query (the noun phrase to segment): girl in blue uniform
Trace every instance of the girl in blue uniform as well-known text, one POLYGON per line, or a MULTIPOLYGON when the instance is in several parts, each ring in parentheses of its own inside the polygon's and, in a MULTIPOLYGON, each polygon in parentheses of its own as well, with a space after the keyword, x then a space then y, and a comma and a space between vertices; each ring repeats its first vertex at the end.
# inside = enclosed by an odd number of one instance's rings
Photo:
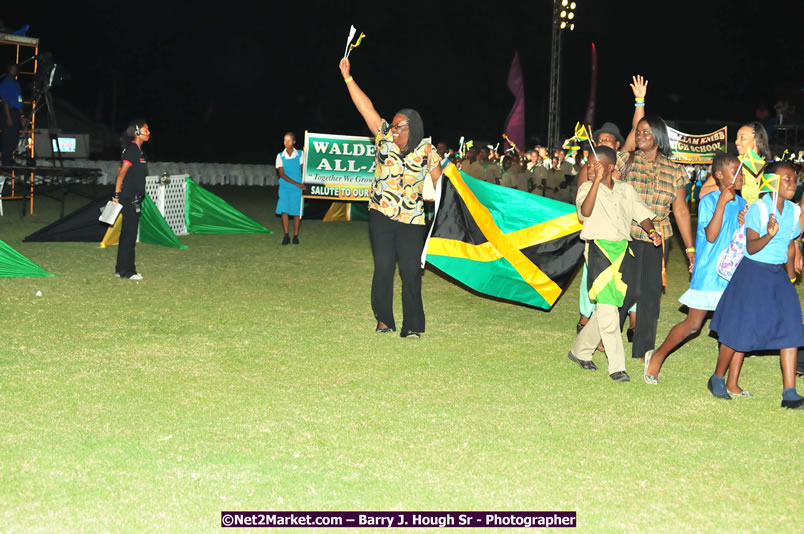
POLYGON ((276 160, 276 167, 280 179, 279 186, 278 201, 276 211, 281 217, 284 234, 282 245, 286 245, 291 242, 289 234, 289 216, 293 216, 294 224, 294 231, 293 244, 299 244, 298 236, 303 207, 302 191, 307 189, 302 182, 302 164, 303 152, 295 149, 296 138, 294 133, 289 132, 284 135, 285 150, 278 154, 276 160))
POLYGON ((729 399, 724 376, 734 354, 760 350, 780 350, 783 381, 782 408, 804 409, 804 398, 797 393, 795 387, 795 371, 797 347, 804 346, 804 329, 798 293, 792 283, 792 265, 788 265, 788 245, 801 233, 799 209, 790 200, 794 197, 796 186, 796 171, 790 162, 775 162, 767 167, 764 175, 766 179, 778 178, 778 202, 772 203, 774 195, 767 193, 752 205, 746 216, 746 252, 722 296, 712 320, 711 329, 717 332, 721 345, 715 372, 708 382, 709 391, 718 398, 729 399))
MULTIPOLYGON (((729 245, 733 235, 742 223, 741 218, 747 202, 735 193, 743 186, 743 173, 736 174, 740 164, 738 158, 719 151, 714 157, 710 171, 717 181, 720 189, 700 199, 696 243, 696 256, 689 288, 678 300, 688 308, 687 318, 673 327, 658 350, 646 352, 644 371, 644 381, 649 384, 658 384, 660 370, 669 353, 688 338, 700 331, 708 313, 715 310, 728 282, 717 274, 716 269, 719 256, 729 245)), ((736 383, 742 361, 742 355, 731 360, 729 391, 736 395, 750 396, 749 392, 743 392, 736 383)))

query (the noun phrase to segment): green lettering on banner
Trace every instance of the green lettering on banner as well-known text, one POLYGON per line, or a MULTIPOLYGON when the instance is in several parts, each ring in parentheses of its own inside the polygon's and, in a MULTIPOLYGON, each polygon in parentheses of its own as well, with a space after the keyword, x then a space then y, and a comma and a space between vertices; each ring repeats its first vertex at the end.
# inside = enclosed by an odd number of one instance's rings
POLYGON ((365 137, 305 132, 303 171, 303 182, 309 186, 303 195, 307 198, 325 198, 349 201, 367 201, 374 176, 376 147, 373 138, 365 137))

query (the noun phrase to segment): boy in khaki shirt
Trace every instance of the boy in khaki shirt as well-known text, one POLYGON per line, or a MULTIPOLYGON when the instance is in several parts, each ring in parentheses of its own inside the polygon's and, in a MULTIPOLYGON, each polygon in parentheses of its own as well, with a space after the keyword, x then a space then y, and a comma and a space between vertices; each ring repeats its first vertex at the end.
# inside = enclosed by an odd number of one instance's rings
POLYGON ((636 221, 651 236, 654 246, 661 246, 661 236, 654 228, 652 219, 656 216, 643 202, 630 184, 613 179, 612 175, 616 162, 616 152, 608 147, 601 146, 596 149, 597 159, 591 159, 587 171, 589 179, 578 190, 576 201, 579 219, 584 223, 580 237, 587 241, 586 257, 588 268, 588 287, 580 290, 588 290, 591 302, 596 303, 595 310, 587 323, 578 335, 568 355, 569 359, 577 363, 585 370, 597 370, 592 357, 601 339, 608 359, 608 369, 611 379, 620 382, 629 382, 630 378, 625 370, 625 356, 619 324, 619 308, 623 303, 633 259, 628 243, 631 239, 631 220, 636 221))

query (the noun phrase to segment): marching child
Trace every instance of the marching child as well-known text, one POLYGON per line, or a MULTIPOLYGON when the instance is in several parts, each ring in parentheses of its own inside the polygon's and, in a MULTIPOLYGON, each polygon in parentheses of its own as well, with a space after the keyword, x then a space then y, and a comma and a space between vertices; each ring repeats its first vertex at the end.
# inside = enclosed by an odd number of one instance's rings
POLYGON ((643 203, 631 184, 612 179, 612 175, 616 162, 616 152, 609 147, 601 146, 596 149, 596 158, 591 160, 588 171, 589 180, 580 186, 576 199, 579 219, 584 222, 581 238, 587 241, 588 287, 591 302, 596 302, 595 309, 586 325, 579 333, 568 355, 569 359, 578 364, 585 370, 597 370, 592 358, 601 339, 608 359, 608 371, 611 379, 618 382, 629 382, 630 378, 625 369, 625 356, 620 329, 618 308, 623 304, 628 281, 633 270, 633 255, 628 245, 631 238, 631 220, 638 221, 641 227, 651 236, 654 246, 661 246, 661 236, 654 228, 652 220, 656 215, 643 203))
MULTIPOLYGON (((733 235, 743 222, 747 202, 735 193, 743 186, 743 175, 737 172, 740 166, 737 156, 719 152, 714 157, 710 173, 716 178, 719 189, 700 199, 696 243, 696 256, 689 288, 678 300, 688 308, 687 318, 673 327, 660 347, 654 351, 648 351, 645 358, 644 381, 648 384, 658 384, 660 370, 669 353, 685 340, 699 332, 708 313, 715 310, 728 281, 717 274, 717 263, 722 252, 729 247, 733 235)), ((747 397, 752 395, 740 389, 736 382, 743 357, 741 352, 732 359, 727 387, 730 393, 747 397)))
POLYGON ((724 376, 735 353, 742 353, 758 350, 780 350, 783 385, 782 408, 804 409, 804 398, 797 393, 795 386, 795 369, 797 348, 804 345, 804 329, 800 304, 797 292, 791 282, 792 266, 786 268, 789 242, 801 234, 799 211, 791 201, 796 191, 796 172, 790 162, 776 162, 769 165, 764 172, 764 180, 775 184, 779 194, 766 194, 753 204, 746 215, 746 252, 724 292, 713 317, 711 329, 717 332, 721 344, 715 372, 709 380, 708 388, 713 395, 722 399, 730 399, 726 386, 724 376))

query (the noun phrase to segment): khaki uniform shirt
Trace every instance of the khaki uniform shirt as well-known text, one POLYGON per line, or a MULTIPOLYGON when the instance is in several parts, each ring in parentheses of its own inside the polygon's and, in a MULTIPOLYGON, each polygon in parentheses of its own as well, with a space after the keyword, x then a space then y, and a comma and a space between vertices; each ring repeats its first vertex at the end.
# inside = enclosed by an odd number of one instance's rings
POLYGON ((632 185, 614 179, 614 188, 610 189, 603 182, 599 185, 592 213, 589 217, 584 217, 581 213, 581 206, 591 190, 593 182, 588 181, 581 185, 578 191, 576 202, 578 217, 584 224, 580 235, 581 239, 589 241, 599 239, 614 241, 626 240, 631 241, 631 233, 632 221, 640 222, 646 219, 652 219, 656 216, 645 204, 632 185))

